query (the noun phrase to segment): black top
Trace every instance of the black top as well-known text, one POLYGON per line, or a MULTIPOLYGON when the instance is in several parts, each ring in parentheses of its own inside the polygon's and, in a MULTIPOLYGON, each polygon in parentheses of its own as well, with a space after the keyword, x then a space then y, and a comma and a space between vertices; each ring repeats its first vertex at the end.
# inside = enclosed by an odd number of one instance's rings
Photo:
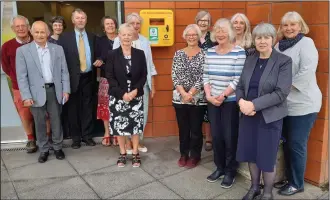
POLYGON ((208 31, 205 36, 205 42, 202 44, 199 40, 198 42, 198 46, 204 50, 206 50, 219 44, 216 42, 212 42, 210 38, 210 32, 208 31))
POLYGON ((120 47, 109 52, 106 62, 104 70, 105 70, 105 76, 109 83, 109 94, 113 96, 117 99, 122 99, 123 96, 127 91, 137 89, 137 97, 144 95, 143 88, 147 79, 147 66, 144 51, 131 47, 131 65, 129 70, 127 70, 127 65, 129 61, 124 57, 123 52, 121 47, 120 47), (130 78, 130 85, 127 84, 130 78))
MULTIPOLYGON (((96 39, 96 48, 95 52, 96 56, 96 59, 102 60, 105 63, 107 59, 108 52, 113 49, 113 45, 114 41, 109 39, 108 38, 106 35, 102 35, 104 36, 98 37, 96 39)), ((101 71, 101 77, 105 77, 104 70, 104 68, 105 64, 100 67, 101 71)))
POLYGON ((247 100, 250 101, 251 101, 257 98, 258 97, 258 93, 259 83, 260 79, 267 64, 268 60, 269 59, 261 59, 259 58, 257 62, 251 78, 250 81, 247 97, 247 100))
POLYGON ((50 36, 49 35, 48 42, 55 44, 58 44, 58 40, 55 39, 50 36))

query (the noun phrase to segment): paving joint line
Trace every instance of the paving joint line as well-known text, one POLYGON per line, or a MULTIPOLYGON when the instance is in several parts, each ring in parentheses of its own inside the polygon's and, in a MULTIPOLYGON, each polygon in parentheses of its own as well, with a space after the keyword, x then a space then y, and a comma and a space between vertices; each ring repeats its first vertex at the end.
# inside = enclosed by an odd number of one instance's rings
POLYGON ((2 157, 1 158, 1 159, 5 168, 5 172, 6 171, 8 175, 9 181, 11 184, 13 188, 17 198, 20 199, 17 191, 12 179, 11 178, 10 174, 9 173, 6 165, 2 157))

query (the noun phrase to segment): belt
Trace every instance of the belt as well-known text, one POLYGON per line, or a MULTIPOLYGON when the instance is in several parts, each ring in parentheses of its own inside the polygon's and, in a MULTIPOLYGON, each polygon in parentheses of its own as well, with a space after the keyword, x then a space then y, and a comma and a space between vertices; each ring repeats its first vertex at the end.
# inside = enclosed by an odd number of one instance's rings
POLYGON ((50 88, 54 86, 54 83, 46 83, 45 86, 45 88, 50 88))

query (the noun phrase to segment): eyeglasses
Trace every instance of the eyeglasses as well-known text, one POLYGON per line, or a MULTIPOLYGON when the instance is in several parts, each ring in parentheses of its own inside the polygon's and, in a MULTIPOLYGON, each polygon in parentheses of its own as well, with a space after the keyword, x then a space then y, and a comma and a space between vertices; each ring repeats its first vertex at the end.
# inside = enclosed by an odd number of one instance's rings
POLYGON ((192 37, 194 38, 198 36, 197 34, 186 34, 186 36, 187 38, 192 37))
POLYGON ((204 23, 208 24, 209 22, 209 20, 199 20, 198 23, 204 23))
POLYGON ((21 29, 19 28, 23 29, 27 27, 27 25, 17 25, 13 27, 16 29, 21 29))

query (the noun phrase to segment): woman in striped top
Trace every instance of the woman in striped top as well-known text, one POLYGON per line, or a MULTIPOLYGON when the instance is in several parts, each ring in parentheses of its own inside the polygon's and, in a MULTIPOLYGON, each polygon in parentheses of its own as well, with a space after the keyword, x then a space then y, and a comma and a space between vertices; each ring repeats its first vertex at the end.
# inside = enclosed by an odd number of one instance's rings
POLYGON ((213 140, 214 161, 217 167, 217 169, 206 179, 210 182, 216 182, 220 177, 224 176, 221 187, 226 188, 230 188, 234 182, 238 165, 236 158, 236 152, 238 133, 238 123, 239 109, 236 103, 236 97, 234 91, 239 80, 246 56, 244 49, 235 45, 235 33, 231 22, 227 19, 219 19, 214 26, 211 35, 211 40, 217 41, 219 45, 208 49, 206 53, 203 78, 205 92, 208 103, 208 107, 209 119, 211 123, 211 132, 213 140))

